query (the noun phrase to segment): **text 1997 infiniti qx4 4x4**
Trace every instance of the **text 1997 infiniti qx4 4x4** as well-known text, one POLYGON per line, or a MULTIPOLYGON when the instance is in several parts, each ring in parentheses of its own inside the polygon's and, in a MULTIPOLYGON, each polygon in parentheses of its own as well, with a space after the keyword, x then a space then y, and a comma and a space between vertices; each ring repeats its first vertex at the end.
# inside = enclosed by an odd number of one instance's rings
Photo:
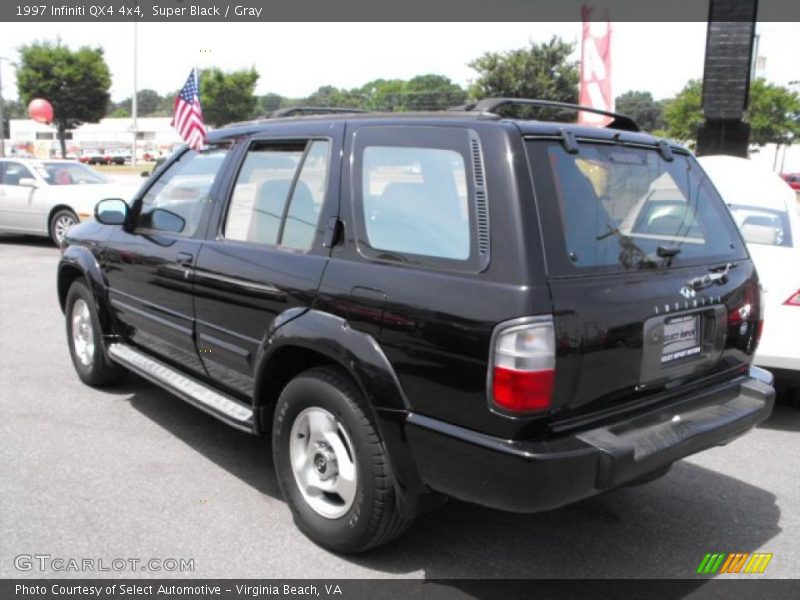
POLYGON ((555 108, 553 103, 531 100, 490 99, 441 113, 358 114, 335 109, 296 110, 214 131, 204 151, 182 150, 158 168, 131 203, 109 198, 96 207, 96 219, 69 230, 58 272, 58 292, 74 366, 85 384, 112 385, 132 370, 238 429, 271 436, 277 480, 299 528, 317 543, 339 552, 360 552, 399 536, 419 511, 446 496, 510 511, 533 512, 555 508, 619 486, 656 478, 682 457, 732 440, 769 416, 775 398, 769 373, 750 368, 763 322, 759 283, 742 238, 720 197, 687 150, 640 132, 633 121, 619 114, 604 128, 499 116, 515 106, 555 108))

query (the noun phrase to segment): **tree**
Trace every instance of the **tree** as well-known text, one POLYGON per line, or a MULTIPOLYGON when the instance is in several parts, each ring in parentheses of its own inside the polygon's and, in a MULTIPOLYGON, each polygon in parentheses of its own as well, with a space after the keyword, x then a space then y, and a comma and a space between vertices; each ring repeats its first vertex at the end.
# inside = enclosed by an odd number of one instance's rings
POLYGON ((333 107, 362 108, 365 104, 365 99, 360 89, 356 88, 349 90, 337 88, 334 86, 326 85, 320 87, 313 93, 303 101, 303 105, 318 107, 333 107))
POLYGON ((286 100, 283 96, 273 93, 268 93, 258 98, 256 110, 253 116, 256 117, 268 115, 283 106, 286 100))
POLYGON ((137 92, 137 112, 138 116, 152 116, 157 114, 161 105, 162 99, 160 95, 156 91, 149 89, 144 89, 137 92))
POLYGON ((664 110, 664 119, 667 136, 683 142, 696 139, 698 127, 703 123, 704 119, 702 111, 702 80, 694 79, 687 82, 683 89, 671 100, 666 103, 664 110))
MULTIPOLYGON (((579 72, 576 61, 569 60, 575 45, 565 42, 555 35, 549 42, 538 44, 531 42, 529 47, 501 53, 491 52, 485 54, 469 63, 470 67, 478 72, 479 76, 469 90, 472 98, 500 97, 532 98, 575 103, 578 99, 579 72)), ((546 118, 554 112, 540 110, 514 111, 521 116, 546 118)))
POLYGON ((211 68, 202 71, 200 75, 200 100, 206 122, 216 127, 222 126, 231 122, 249 119, 253 115, 257 100, 253 92, 259 75, 254 68, 247 70, 240 70, 226 73, 217 68, 211 68))
POLYGON ((750 143, 754 143, 762 146, 769 143, 782 144, 791 144, 800 134, 800 96, 786 88, 769 83, 762 79, 758 79, 751 84, 749 106, 746 112, 746 119, 751 125, 750 143))
MULTIPOLYGON (((750 142, 761 146, 768 143, 783 144, 792 143, 800 134, 800 96, 786 88, 769 83, 760 78, 751 83, 748 109, 743 118, 751 125, 750 142)), ((691 80, 675 98, 667 103, 664 112, 664 116, 668 135, 682 141, 696 140, 697 130, 704 120, 702 109, 702 84, 700 80, 691 80)))
POLYGON ((54 44, 48 42, 31 44, 20 48, 20 63, 17 73, 17 85, 20 97, 26 106, 33 98, 44 98, 52 104, 54 111, 54 120, 60 142, 62 156, 66 156, 65 132, 85 122, 97 122, 105 115, 111 82, 110 72, 105 62, 102 48, 82 47, 73 52, 59 41, 54 44))
POLYGON ((364 108, 368 110, 385 111, 389 111, 402 110, 404 94, 406 90, 406 81, 399 79, 376 79, 365 84, 359 89, 364 99, 364 108))
POLYGON ((414 77, 406 83, 403 98, 403 107, 407 110, 441 110, 456 105, 463 104, 467 97, 466 91, 447 77, 433 74, 427 74, 414 77))
POLYGON ((664 128, 664 122, 663 113, 664 107, 662 102, 658 102, 654 100, 650 92, 642 91, 629 91, 615 98, 615 111, 632 117, 644 131, 653 132, 664 128))

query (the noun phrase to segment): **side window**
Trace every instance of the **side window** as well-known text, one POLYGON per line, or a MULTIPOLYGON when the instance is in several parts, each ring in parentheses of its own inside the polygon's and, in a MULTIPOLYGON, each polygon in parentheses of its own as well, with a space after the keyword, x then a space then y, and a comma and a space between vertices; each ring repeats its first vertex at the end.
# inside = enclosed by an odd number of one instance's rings
POLYGON ((22 164, 14 162, 5 162, 0 180, 0 184, 5 185, 13 185, 18 186, 20 179, 27 178, 33 178, 33 176, 29 170, 22 164))
POLYGON ((325 195, 330 157, 330 142, 322 139, 309 142, 255 142, 249 150, 242 164, 231 198, 226 219, 224 234, 227 239, 305 251, 311 248, 325 195))
POLYGON ((424 147, 368 146, 363 149, 362 179, 361 183, 363 218, 367 241, 371 249, 396 253, 463 261, 470 257, 470 216, 466 167, 463 154, 449 149, 424 147))
POLYGON ((161 175, 142 198, 136 219, 136 229, 154 231, 167 231, 187 236, 194 235, 201 219, 210 202, 209 192, 224 161, 229 145, 214 145, 203 151, 187 151, 161 175))

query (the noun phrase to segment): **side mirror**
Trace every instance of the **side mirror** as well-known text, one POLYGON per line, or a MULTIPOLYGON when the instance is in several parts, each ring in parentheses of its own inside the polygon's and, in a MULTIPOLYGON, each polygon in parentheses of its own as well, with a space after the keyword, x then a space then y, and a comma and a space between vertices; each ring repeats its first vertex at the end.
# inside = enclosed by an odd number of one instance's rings
POLYGON ((129 217, 129 208, 127 204, 124 200, 117 198, 108 198, 100 201, 95 207, 94 215, 97 222, 107 225, 125 225, 129 217))
POLYGON ((37 188, 38 184, 34 178, 25 177, 18 180, 18 185, 25 187, 37 188))
POLYGON ((182 232, 186 223, 184 218, 173 212, 165 209, 157 208, 150 213, 150 221, 152 229, 159 231, 178 233, 182 232))

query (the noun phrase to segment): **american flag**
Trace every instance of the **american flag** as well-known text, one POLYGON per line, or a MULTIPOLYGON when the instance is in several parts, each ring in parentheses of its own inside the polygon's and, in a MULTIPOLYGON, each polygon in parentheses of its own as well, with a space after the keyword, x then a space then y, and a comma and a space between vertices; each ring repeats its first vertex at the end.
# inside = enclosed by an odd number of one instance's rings
POLYGON ((193 68, 185 84, 175 99, 172 125, 191 148, 197 150, 203 146, 206 140, 206 129, 203 118, 199 97, 199 86, 197 74, 197 70, 193 68))

